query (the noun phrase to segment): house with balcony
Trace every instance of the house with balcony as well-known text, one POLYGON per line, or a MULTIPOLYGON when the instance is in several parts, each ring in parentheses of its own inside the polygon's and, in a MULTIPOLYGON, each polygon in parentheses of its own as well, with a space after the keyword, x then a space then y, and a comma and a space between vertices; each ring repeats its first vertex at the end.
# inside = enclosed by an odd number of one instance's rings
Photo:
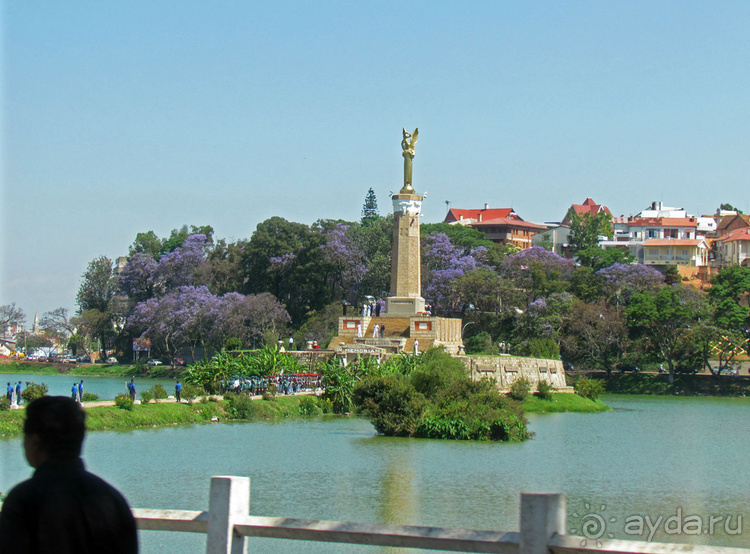
POLYGON ((750 267, 750 227, 738 228, 729 233, 715 240, 715 245, 717 252, 717 264, 722 268, 734 265, 740 265, 744 267, 750 267))
POLYGON ((643 265, 666 266, 671 265, 678 266, 679 273, 686 277, 691 277, 697 273, 696 268, 708 266, 708 258, 709 246, 704 238, 694 239, 668 239, 650 239, 643 242, 643 265), (685 266, 686 270, 680 270, 680 266, 685 266))
POLYGON ((512 208, 490 209, 486 203, 483 209, 450 209, 444 220, 446 223, 466 225, 478 230, 485 234, 487 239, 497 243, 511 244, 525 250, 532 246, 532 236, 540 231, 547 230, 546 226, 528 222, 519 217, 512 208))

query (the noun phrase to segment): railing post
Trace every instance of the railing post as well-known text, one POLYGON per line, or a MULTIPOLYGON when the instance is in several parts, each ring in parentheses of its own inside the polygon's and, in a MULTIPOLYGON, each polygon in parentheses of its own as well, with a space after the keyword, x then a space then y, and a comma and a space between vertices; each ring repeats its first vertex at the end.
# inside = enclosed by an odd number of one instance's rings
POLYGON ((209 503, 209 509, 206 554, 243 554, 247 551, 245 537, 234 534, 234 522, 236 518, 243 518, 249 516, 250 486, 250 477, 214 476, 211 480, 209 503))
POLYGON ((555 533, 565 535, 566 515, 566 502, 564 494, 521 494, 521 510, 519 554, 547 554, 549 538, 555 533))

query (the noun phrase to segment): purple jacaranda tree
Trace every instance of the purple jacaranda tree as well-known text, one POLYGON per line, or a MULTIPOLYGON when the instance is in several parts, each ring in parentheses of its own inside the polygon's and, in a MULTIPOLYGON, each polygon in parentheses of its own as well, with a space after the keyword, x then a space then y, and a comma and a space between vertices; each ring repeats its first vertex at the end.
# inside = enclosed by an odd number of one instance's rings
POLYGON ((546 296, 554 292, 563 292, 569 285, 569 280, 575 266, 573 261, 562 257, 541 247, 533 247, 507 257, 502 263, 499 269, 501 275, 511 280, 518 288, 526 293, 528 305, 540 297, 546 296))
POLYGON ((481 266, 473 254, 481 257, 486 255, 486 248, 482 247, 475 248, 468 256, 460 249, 454 246, 447 235, 443 233, 428 236, 423 240, 422 255, 423 279, 423 295, 436 309, 437 313, 447 313, 456 309, 457 297, 455 290, 458 280, 468 272, 481 266))
POLYGON ((519 336, 528 339, 539 337, 551 338, 559 343, 559 336, 566 318, 570 313, 575 299, 573 295, 567 292, 553 293, 544 298, 538 298, 529 304, 527 310, 517 317, 517 328, 519 336))
POLYGON ((152 298, 137 304, 133 314, 128 320, 127 325, 134 334, 140 333, 140 337, 151 339, 153 348, 173 358, 179 348, 188 348, 194 360, 195 348, 209 346, 208 339, 214 322, 210 315, 218 299, 204 287, 181 287, 161 297, 152 298))
POLYGON ((201 234, 189 235, 181 246, 170 252, 161 256, 157 267, 155 288, 163 294, 181 287, 195 285, 195 274, 206 263, 206 254, 207 240, 205 235, 201 234))
POLYGON ((329 274, 331 298, 338 299, 347 299, 353 303, 357 291, 360 287, 362 280, 368 271, 365 262, 363 253, 348 234, 349 225, 337 223, 334 227, 325 233, 326 242, 319 247, 324 255, 325 262, 330 264, 332 269, 329 274))
POLYGON ((275 297, 268 293, 245 296, 238 293, 228 293, 220 297, 215 296, 204 286, 194 287, 181 287, 161 297, 149 299, 136 305, 134 313, 128 320, 128 328, 136 335, 151 339, 153 348, 171 357, 180 349, 188 348, 194 361, 196 349, 201 348, 205 350, 222 348, 230 337, 240 338, 244 344, 249 345, 264 337, 270 331, 283 332, 290 320, 289 315, 275 297))
POLYGON ((119 279, 119 284, 122 291, 133 302, 141 302, 155 295, 154 287, 156 278, 157 263, 151 255, 146 253, 136 253, 130 257, 119 279))
POLYGON ((212 315, 215 323, 211 333, 211 343, 218 348, 224 346, 229 338, 239 338, 245 346, 254 346, 261 342, 271 333, 275 335, 279 334, 285 330, 291 319, 288 313, 277 299, 269 293, 245 296, 237 293, 227 293, 218 299, 212 315))
POLYGON ((634 294, 645 291, 652 291, 664 284, 664 275, 659 271, 651 267, 641 264, 628 264, 616 263, 606 268, 601 269, 595 273, 602 284, 602 289, 609 303, 617 306, 628 305, 634 294))

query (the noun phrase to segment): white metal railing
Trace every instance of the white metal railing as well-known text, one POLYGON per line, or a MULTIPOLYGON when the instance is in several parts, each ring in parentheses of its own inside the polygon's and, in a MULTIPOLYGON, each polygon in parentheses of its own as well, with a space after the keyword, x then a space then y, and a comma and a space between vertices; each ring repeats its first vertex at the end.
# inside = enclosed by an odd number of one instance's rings
POLYGON ((521 494, 520 532, 487 531, 433 527, 369 524, 289 518, 249 516, 250 482, 249 477, 212 476, 208 511, 132 509, 139 529, 203 533, 207 534, 207 554, 240 554, 247 551, 246 537, 257 537, 393 547, 510 554, 581 554, 597 552, 612 553, 679 554, 683 553, 704 554, 735 554, 744 550, 736 548, 614 540, 586 540, 582 537, 565 535, 566 513, 566 500, 563 494, 521 494))

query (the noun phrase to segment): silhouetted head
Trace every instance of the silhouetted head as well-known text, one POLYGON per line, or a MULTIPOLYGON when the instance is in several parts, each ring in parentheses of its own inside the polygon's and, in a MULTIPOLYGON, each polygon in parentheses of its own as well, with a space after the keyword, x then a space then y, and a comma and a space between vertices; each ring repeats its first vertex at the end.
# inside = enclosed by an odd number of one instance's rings
POLYGON ((71 398, 59 396, 45 396, 30 403, 26 409, 26 419, 24 423, 24 444, 27 459, 32 467, 37 467, 48 460, 62 460, 79 458, 81 452, 85 431, 85 412, 79 404, 71 398))

